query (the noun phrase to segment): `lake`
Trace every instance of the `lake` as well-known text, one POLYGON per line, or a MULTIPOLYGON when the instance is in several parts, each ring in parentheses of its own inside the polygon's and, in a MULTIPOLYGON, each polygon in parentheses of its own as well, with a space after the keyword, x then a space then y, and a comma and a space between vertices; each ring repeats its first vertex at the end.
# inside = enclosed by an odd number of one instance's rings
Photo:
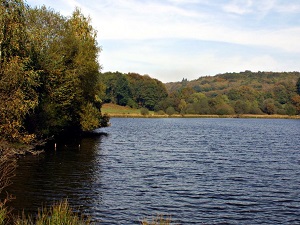
POLYGON ((158 214, 169 215, 176 224, 300 224, 300 120, 260 119, 201 119, 167 118, 161 119, 111 118, 111 127, 96 130, 102 135, 59 143, 55 152, 53 148, 38 157, 28 157, 21 159, 14 182, 8 191, 17 198, 10 204, 18 210, 25 209, 26 212, 35 213, 38 207, 47 205, 66 197, 74 209, 90 217, 97 224, 139 224, 144 217, 150 219, 158 214))

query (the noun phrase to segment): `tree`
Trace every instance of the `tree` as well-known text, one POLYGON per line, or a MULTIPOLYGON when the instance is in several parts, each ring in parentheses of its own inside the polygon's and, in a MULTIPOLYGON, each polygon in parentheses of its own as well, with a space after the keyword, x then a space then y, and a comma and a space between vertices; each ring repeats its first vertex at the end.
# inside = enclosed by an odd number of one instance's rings
POLYGON ((251 105, 249 101, 247 101, 237 100, 234 105, 234 109, 237 114, 245 114, 250 112, 251 105))
POLYGON ((128 102, 131 98, 131 92, 129 87, 129 83, 125 76, 123 75, 121 75, 117 78, 115 90, 116 96, 116 100, 118 105, 125 106, 129 103, 128 102))
POLYGON ((299 78, 296 85, 298 95, 300 95, 300 76, 299 78))
POLYGON ((274 99, 280 103, 281 104, 286 104, 289 100, 289 96, 285 86, 281 84, 276 84, 278 85, 275 85, 273 89, 274 99))
POLYGON ((176 113, 176 110, 171 106, 166 109, 166 113, 170 116, 176 113))
POLYGON ((275 103, 273 99, 269 98, 270 99, 266 99, 263 103, 263 109, 262 107, 263 112, 264 112, 270 115, 273 114, 277 113, 276 112, 276 108, 275 103))
POLYGON ((168 95, 165 87, 161 82, 146 75, 142 76, 138 74, 132 73, 128 73, 127 76, 132 93, 132 99, 136 101, 140 107, 145 107, 149 109, 150 110, 154 110, 155 106, 157 106, 159 102, 166 98, 168 95))
POLYGON ((38 103, 37 92, 36 92, 38 85, 38 75, 30 65, 30 60, 28 56, 28 50, 25 45, 28 41, 26 33, 25 14, 27 9, 22 1, 16 0, 9 1, 2 1, 0 7, 0 89, 0 136, 10 141, 18 141, 27 143, 33 140, 34 136, 27 133, 24 128, 24 119, 33 112, 38 103))
POLYGON ((84 131, 93 129, 101 125, 102 117, 100 110, 102 102, 103 93, 99 70, 101 69, 97 60, 100 49, 96 40, 96 32, 90 24, 90 18, 85 17, 77 7, 72 15, 67 18, 60 15, 60 14, 42 7, 29 10, 27 22, 27 28, 30 39, 30 53, 33 65, 39 72, 40 77, 39 100, 38 108, 35 110, 35 114, 28 119, 28 127, 30 127, 36 132, 46 136, 60 134, 64 130, 65 132, 74 131, 84 131))
POLYGON ((178 107, 180 111, 181 114, 184 114, 187 104, 185 100, 183 99, 181 99, 179 104, 178 107))
POLYGON ((298 114, 300 114, 300 95, 296 95, 292 98, 292 102, 296 109, 298 114))

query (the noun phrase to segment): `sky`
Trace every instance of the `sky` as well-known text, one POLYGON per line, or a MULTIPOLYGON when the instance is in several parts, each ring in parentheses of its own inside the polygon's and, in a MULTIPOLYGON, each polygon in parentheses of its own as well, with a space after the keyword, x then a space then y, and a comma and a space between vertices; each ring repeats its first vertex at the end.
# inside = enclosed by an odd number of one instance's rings
POLYGON ((55 10, 65 16, 70 16, 76 7, 80 8, 83 14, 90 17, 92 21, 92 25, 98 32, 97 40, 102 49, 99 58, 99 62, 102 67, 102 72, 117 71, 124 73, 133 72, 143 75, 148 75, 165 83, 179 81, 183 79, 193 80, 203 76, 213 76, 220 73, 250 70, 254 72, 259 71, 300 71, 300 0, 294 0, 27 0, 26 3, 33 7, 44 5, 55 10))

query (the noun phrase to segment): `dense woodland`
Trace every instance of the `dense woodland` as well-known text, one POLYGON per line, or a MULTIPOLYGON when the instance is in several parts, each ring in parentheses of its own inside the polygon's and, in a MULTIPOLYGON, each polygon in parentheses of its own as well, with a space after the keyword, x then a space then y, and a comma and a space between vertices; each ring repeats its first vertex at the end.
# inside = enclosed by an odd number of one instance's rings
POLYGON ((98 56, 100 49, 96 40, 97 33, 91 25, 90 18, 84 16, 79 9, 75 9, 71 16, 65 17, 54 11, 45 7, 37 8, 30 8, 21 0, 7 0, 1 1, 0 10, 0 122, 0 137, 6 141, 28 143, 41 138, 47 138, 71 131, 86 131, 106 125, 109 119, 101 114, 102 94, 100 79, 100 67, 98 61, 98 56))
POLYGON ((190 82, 184 79, 180 82, 174 83, 169 83, 166 85, 169 93, 169 98, 162 102, 158 109, 167 110, 171 105, 171 110, 184 114, 216 114, 220 115, 229 114, 281 114, 294 115, 300 113, 300 72, 258 72, 244 71, 246 72, 221 74, 211 77, 201 77, 190 82))
POLYGON ((221 74, 214 76, 199 77, 201 78, 191 81, 184 79, 180 82, 168 83, 163 86, 162 83, 145 75, 132 74, 110 73, 103 74, 103 83, 106 90, 105 101, 128 106, 135 108, 144 107, 154 111, 158 114, 215 114, 219 115, 242 114, 276 114, 293 115, 300 114, 300 72, 258 72, 244 71, 246 72, 221 74))
POLYGON ((129 106, 133 108, 146 108, 150 110, 154 110, 158 104, 162 101, 167 98, 168 94, 165 85, 161 82, 146 75, 142 76, 138 74, 134 73, 123 74, 119 72, 109 72, 102 74, 101 79, 103 86, 105 90, 105 97, 103 98, 105 103, 113 103, 124 106, 129 106))

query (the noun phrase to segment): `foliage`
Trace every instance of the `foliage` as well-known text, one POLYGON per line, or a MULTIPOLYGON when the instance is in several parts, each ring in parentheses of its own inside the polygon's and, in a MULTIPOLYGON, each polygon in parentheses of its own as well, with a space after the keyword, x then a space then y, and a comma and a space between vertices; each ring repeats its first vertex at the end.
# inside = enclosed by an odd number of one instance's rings
POLYGON ((100 113, 105 88, 100 81, 100 66, 98 62, 98 54, 101 50, 96 40, 97 32, 92 28, 90 18, 83 15, 77 7, 70 17, 64 17, 45 6, 33 9, 26 6, 22 0, 9 0, 1 2, 0 9, 0 117, 0 136, 7 140, 28 143, 32 142, 36 136, 47 137, 69 131, 81 131, 90 130, 102 126, 106 126, 107 118, 100 113))
POLYGON ((168 114, 170 116, 176 113, 175 109, 171 106, 169 106, 166 110, 166 114, 168 114))
POLYGON ((299 78, 296 85, 298 95, 300 95, 300 76, 299 78))
POLYGON ((141 108, 140 113, 141 111, 141 115, 149 115, 149 110, 146 108, 141 108))
POLYGON ((102 100, 101 85, 99 81, 100 76, 99 71, 100 67, 97 60, 98 53, 101 49, 97 46, 96 37, 96 31, 90 26, 90 19, 83 16, 79 9, 75 9, 71 17, 65 18, 56 13, 43 7, 40 9, 34 9, 29 11, 30 19, 28 22, 30 29, 32 39, 31 54, 36 56, 36 62, 42 77, 41 81, 40 96, 41 102, 32 120, 31 126, 35 125, 36 130, 46 135, 53 134, 58 134, 63 130, 90 130, 100 126, 101 115, 100 110, 102 100), (51 39, 47 38, 50 34, 51 39), (41 50, 40 46, 44 46, 41 50))
POLYGON ((24 120, 27 114, 31 113, 36 106, 38 102, 36 90, 38 86, 37 79, 38 79, 37 74, 29 65, 30 60, 26 54, 26 44, 27 40, 25 22, 25 15, 26 7, 22 1, 14 0, 16 1, 2 1, 0 7, 0 80, 0 136, 11 141, 17 141, 30 142, 33 136, 32 135, 28 135, 24 129, 24 120))
POLYGON ((152 111, 158 103, 162 100, 167 97, 167 92, 165 86, 161 82, 146 75, 142 76, 138 74, 134 73, 123 74, 119 72, 111 73, 113 72, 104 73, 101 79, 103 83, 106 88, 106 93, 105 102, 110 103, 115 103, 119 105, 125 106, 126 105, 135 108, 146 108, 152 111))
POLYGON ((300 72, 284 72, 280 73, 270 72, 259 72, 255 73, 250 71, 220 74, 212 77, 201 77, 197 80, 180 82, 167 83, 166 86, 170 96, 158 104, 157 110, 166 110, 170 105, 182 114, 217 114, 221 115, 228 114, 276 114, 274 113, 292 115, 299 112, 297 105, 298 103, 297 97, 295 97, 297 88, 299 88, 300 72))
POLYGON ((300 95, 296 95, 292 98, 292 102, 295 107, 296 110, 299 115, 300 113, 300 95))

